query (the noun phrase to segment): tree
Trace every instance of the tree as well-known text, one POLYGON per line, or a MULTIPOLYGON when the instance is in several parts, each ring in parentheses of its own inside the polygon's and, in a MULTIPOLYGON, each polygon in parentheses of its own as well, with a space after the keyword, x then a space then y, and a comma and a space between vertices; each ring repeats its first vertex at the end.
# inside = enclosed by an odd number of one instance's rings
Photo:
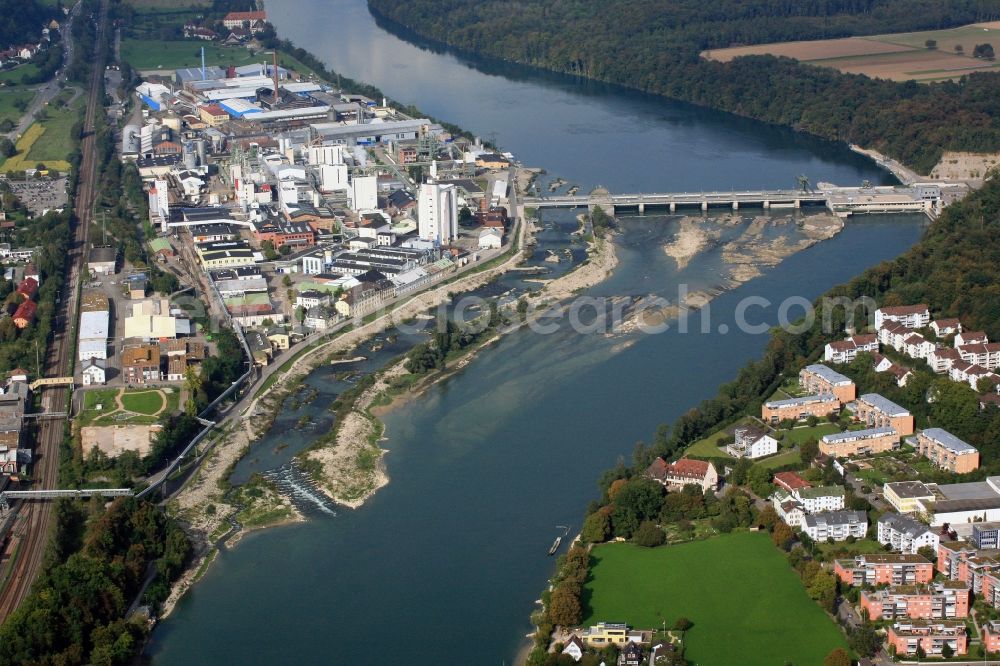
POLYGON ((781 521, 774 524, 774 529, 771 535, 773 543, 778 547, 787 550, 789 545, 794 538, 794 533, 790 527, 785 522, 781 521))
POLYGON ((4 139, 0 139, 0 153, 5 157, 11 157, 15 155, 17 151, 15 146, 13 142, 6 138, 2 138, 4 139))
POLYGON ((973 57, 989 60, 993 60, 995 57, 994 49, 991 44, 987 43, 974 45, 973 53, 973 57))
POLYGON ((819 454, 819 447, 816 439, 810 437, 800 445, 800 458, 803 464, 811 464, 819 454))
POLYGON ((581 532, 581 538, 584 542, 593 543, 601 543, 609 539, 612 532, 610 514, 605 508, 602 508, 591 514, 585 520, 581 532))
POLYGON ((290 254, 292 250, 289 245, 283 244, 278 249, 278 253, 282 256, 286 256, 290 254))
POLYGON ((652 520, 646 520, 641 523, 634 536, 634 542, 638 545, 651 548, 663 545, 666 541, 666 536, 664 531, 652 520))
POLYGON ((278 255, 275 249, 273 242, 269 240, 265 240, 261 242, 261 249, 265 256, 268 261, 272 261, 278 258, 278 255))
POLYGON ((836 599, 836 578, 831 572, 823 570, 816 573, 811 584, 807 589, 810 597, 817 601, 823 608, 829 612, 833 612, 836 599))
POLYGON ((927 39, 925 42, 925 47, 930 50, 936 50, 938 45, 936 40, 932 39, 927 39))
POLYGON ((674 629, 680 631, 686 631, 693 627, 694 623, 689 619, 682 616, 677 619, 674 624, 674 629))
POLYGON ((734 485, 743 485, 747 483, 749 472, 752 466, 752 461, 747 458, 741 458, 734 466, 730 474, 729 482, 734 485))
POLYGON ((942 647, 941 656, 946 659, 951 658, 954 654, 954 650, 947 642, 942 647))
POLYGON ((468 226, 472 225, 474 221, 474 217, 471 211, 468 206, 463 206, 459 212, 459 216, 458 221, 460 225, 464 226, 468 226))
POLYGON ((660 484, 646 477, 636 477, 625 482, 614 494, 612 520, 615 535, 630 539, 643 521, 654 519, 658 516, 662 507, 664 490, 660 484))
POLYGON ((282 285, 287 288, 290 288, 292 285, 292 281, 289 275, 285 274, 282 279, 282 285))
POLYGON ((556 587, 551 596, 548 611, 549 618, 552 623, 558 626, 569 627, 578 625, 582 618, 582 611, 578 587, 570 584, 563 584, 556 587))
POLYGON ((930 561, 936 561, 937 557, 936 551, 933 547, 929 546, 925 546, 918 549, 917 553, 925 558, 930 561))
POLYGON ((829 653, 824 659, 823 666, 852 666, 852 660, 847 651, 842 648, 836 648, 829 653))
POLYGON ((849 646, 861 657, 871 657, 876 653, 881 643, 881 641, 873 625, 869 622, 865 622, 849 632, 848 639, 849 646))
POLYGON ((961 54, 964 52, 964 48, 961 44, 957 44, 954 46, 954 50, 956 54, 961 54))
POLYGON ((200 410, 199 403, 204 397, 202 388, 203 382, 199 369, 189 365, 186 369, 184 375, 184 387, 188 394, 185 402, 184 409, 185 413, 191 416, 196 416, 200 410))

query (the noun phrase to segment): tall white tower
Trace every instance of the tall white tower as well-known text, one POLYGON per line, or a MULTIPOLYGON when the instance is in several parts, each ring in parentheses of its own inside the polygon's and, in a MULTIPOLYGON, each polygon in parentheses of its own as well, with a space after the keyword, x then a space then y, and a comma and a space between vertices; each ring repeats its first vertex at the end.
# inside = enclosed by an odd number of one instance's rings
POLYGON ((450 242, 458 237, 458 221, 457 190, 455 186, 450 184, 425 183, 421 185, 418 200, 418 232, 421 239, 433 241, 440 244, 450 242))

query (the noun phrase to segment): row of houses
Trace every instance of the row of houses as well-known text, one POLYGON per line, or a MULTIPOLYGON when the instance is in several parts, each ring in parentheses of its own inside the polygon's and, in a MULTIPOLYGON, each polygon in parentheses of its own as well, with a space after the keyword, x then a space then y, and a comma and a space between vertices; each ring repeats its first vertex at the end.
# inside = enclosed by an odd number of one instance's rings
POLYGON ((121 361, 123 381, 129 385, 142 385, 157 384, 164 381, 176 382, 184 380, 189 367, 193 364, 199 364, 206 357, 206 349, 204 343, 185 340, 172 340, 154 344, 140 344, 123 348, 121 361))

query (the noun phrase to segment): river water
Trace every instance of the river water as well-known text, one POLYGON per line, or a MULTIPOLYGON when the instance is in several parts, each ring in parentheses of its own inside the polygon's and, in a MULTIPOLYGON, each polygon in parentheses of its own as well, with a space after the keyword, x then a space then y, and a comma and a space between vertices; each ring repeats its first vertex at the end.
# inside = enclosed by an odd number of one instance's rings
MULTIPOLYGON (((544 554, 561 524, 577 529, 587 502, 596 496, 596 476, 656 430, 713 392, 766 345, 766 336, 739 332, 733 314, 739 299, 761 295, 776 305, 752 311, 753 323, 775 324, 777 303, 791 295, 811 299, 873 264, 900 254, 918 239, 924 225, 920 217, 906 216, 854 219, 840 235, 795 255, 751 281, 716 298, 708 310, 694 315, 686 335, 675 328, 661 335, 578 334, 564 327, 549 336, 521 330, 490 348, 465 370, 386 415, 389 484, 358 511, 310 512, 308 522, 251 533, 233 550, 222 553, 202 580, 155 631, 148 652, 158 664, 272 663, 510 664, 529 627, 528 616, 554 562, 544 554)), ((494 132, 498 143, 527 163, 586 188, 601 184, 615 191, 659 191, 793 186, 797 175, 843 184, 887 179, 872 163, 842 148, 777 129, 617 89, 424 49, 376 25, 362 0, 267 0, 269 14, 280 34, 313 51, 341 74, 378 85, 386 94, 487 137, 494 132)), ((717 252, 702 253, 682 272, 662 249, 678 227, 677 217, 625 218, 618 240, 619 269, 590 293, 611 296, 673 295, 682 282, 698 289, 722 283, 717 252)), ((318 394, 310 403, 289 405, 269 433, 233 473, 237 483, 254 471, 281 470, 292 454, 332 423, 324 407, 353 380, 344 370, 371 371, 420 338, 392 333, 358 351, 369 359, 355 366, 319 368, 305 383, 318 394), (299 431, 294 427, 302 415, 311 423, 299 431)), ((547 213, 536 263, 545 249, 574 249, 572 213, 547 213)), ((494 291, 523 286, 520 277, 508 276, 494 291)))

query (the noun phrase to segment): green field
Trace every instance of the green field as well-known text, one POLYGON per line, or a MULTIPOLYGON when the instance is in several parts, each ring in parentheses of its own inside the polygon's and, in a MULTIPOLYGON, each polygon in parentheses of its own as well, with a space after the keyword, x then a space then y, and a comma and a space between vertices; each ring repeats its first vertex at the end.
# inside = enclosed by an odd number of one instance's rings
POLYGON ((785 437, 784 442, 789 442, 797 445, 802 443, 811 437, 818 440, 824 435, 841 432, 842 428, 838 424, 825 423, 821 423, 811 427, 804 427, 794 428, 785 432, 785 437))
POLYGON ((801 455, 798 449, 790 449, 776 454, 765 458, 760 459, 754 464, 769 469, 773 469, 791 464, 797 464, 801 465, 801 455))
POLYGON ((122 396, 122 404, 127 410, 147 415, 152 415, 161 410, 164 406, 164 399, 158 391, 146 391, 144 392, 127 393, 122 396))
POLYGON ((799 666, 819 665, 832 649, 847 645, 837 626, 806 594, 799 579, 766 534, 741 532, 686 544, 649 549, 627 544, 606 544, 593 549, 592 575, 584 590, 585 626, 600 621, 626 622, 636 628, 659 628, 664 621, 669 626, 683 615, 695 624, 686 636, 686 657, 693 663, 773 666, 789 663, 799 666))
POLYGON ((16 104, 20 99, 25 105, 29 104, 34 97, 35 93, 23 87, 9 88, 0 89, 0 121, 5 120, 9 120, 15 123, 19 122, 23 112, 17 108, 16 104))
POLYGON ((199 40, 172 41, 123 39, 121 49, 122 59, 128 62, 137 70, 166 69, 201 66, 200 48, 204 47, 207 65, 226 66, 230 65, 239 66, 261 61, 260 57, 256 57, 244 47, 223 47, 212 43, 199 40))
POLYGON ((37 66, 32 63, 25 63, 14 68, 0 71, 0 84, 7 85, 20 85, 25 75, 33 76, 37 75, 39 71, 37 66))
MULTIPOLYGON (((44 120, 40 121, 44 131, 31 147, 27 155, 23 159, 31 166, 38 162, 64 162, 68 160, 72 149, 72 128, 81 117, 81 108, 85 100, 84 95, 79 95, 70 106, 60 108, 51 103, 44 109, 48 117, 44 120)), ((68 90, 60 94, 64 100, 72 96, 73 92, 68 90)))

